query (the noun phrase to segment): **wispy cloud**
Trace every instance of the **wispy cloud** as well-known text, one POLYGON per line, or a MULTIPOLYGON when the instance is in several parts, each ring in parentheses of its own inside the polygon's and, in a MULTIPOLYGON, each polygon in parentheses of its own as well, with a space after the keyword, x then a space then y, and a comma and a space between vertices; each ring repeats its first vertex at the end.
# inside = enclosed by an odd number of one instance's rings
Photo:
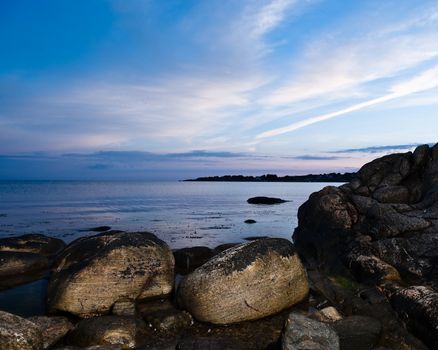
MULTIPOLYGON (((415 144, 394 145, 380 146, 375 146, 360 148, 345 149, 332 152, 333 153, 373 153, 371 154, 377 153, 381 153, 399 151, 408 151, 413 149, 421 145, 419 142, 415 144)), ((430 143, 429 143, 430 146, 434 144, 430 143)))
POLYGON ((333 112, 305 119, 301 121, 293 123, 287 126, 267 131, 257 135, 255 139, 261 139, 275 136, 301 129, 307 126, 334 118, 343 115, 366 108, 399 98, 438 87, 438 66, 435 66, 408 80, 392 86, 389 93, 383 96, 359 103, 349 107, 333 112))

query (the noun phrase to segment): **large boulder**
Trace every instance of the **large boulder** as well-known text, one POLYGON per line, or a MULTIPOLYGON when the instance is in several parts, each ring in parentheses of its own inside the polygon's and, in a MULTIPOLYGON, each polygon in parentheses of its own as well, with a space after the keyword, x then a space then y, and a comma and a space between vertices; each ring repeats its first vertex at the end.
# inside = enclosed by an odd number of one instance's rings
MULTIPOLYGON (((354 277, 358 282, 383 286, 400 283, 407 285, 427 285, 436 290, 438 284, 438 144, 432 147, 425 145, 417 147, 415 151, 385 156, 364 165, 358 172, 352 181, 339 187, 327 187, 311 195, 298 211, 298 225, 293 236, 294 243, 301 256, 314 267, 336 274, 354 277)), ((427 341, 424 332, 415 326, 411 327, 422 340, 427 341)), ((425 318, 426 328, 433 329, 434 325, 430 318, 425 318)))
POLYGON ((64 249, 65 243, 61 240, 38 234, 29 234, 16 237, 11 237, 0 239, 0 289, 9 288, 21 284, 33 281, 40 278, 49 269, 54 257, 64 249))
POLYGON ((174 259, 172 253, 166 244, 151 233, 141 232, 132 233, 116 232, 109 232, 94 236, 81 238, 71 243, 58 259, 48 286, 48 306, 51 311, 55 310, 68 312, 83 317, 88 317, 96 315, 108 314, 116 303, 121 302, 126 306, 126 302, 168 295, 172 291, 174 280, 174 259))
POLYGON ((190 274, 184 277, 179 287, 177 297, 179 304, 186 309, 198 320, 216 324, 225 324, 261 318, 276 313, 301 301, 308 293, 309 288, 306 272, 291 242, 284 239, 266 238, 240 245, 226 250, 213 258, 190 274))
POLYGON ((286 322, 284 329, 282 341, 282 350, 340 350, 339 338, 335 331, 330 326, 326 324, 296 313, 291 313, 286 322))
POLYGON ((43 350, 43 336, 40 328, 30 321, 18 316, 6 312, 0 311, 0 350, 43 350))

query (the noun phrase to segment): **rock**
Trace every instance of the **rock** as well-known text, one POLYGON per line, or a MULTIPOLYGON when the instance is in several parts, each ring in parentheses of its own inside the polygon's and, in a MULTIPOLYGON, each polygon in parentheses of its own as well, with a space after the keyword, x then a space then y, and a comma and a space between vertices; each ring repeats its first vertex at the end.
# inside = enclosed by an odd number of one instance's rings
POLYGON ((391 295, 390 300, 393 307, 410 328, 432 349, 438 348, 438 293, 429 287, 421 286, 411 286, 413 287, 404 288, 396 287, 391 295))
POLYGON ((291 242, 284 239, 267 238, 254 241, 231 248, 216 256, 190 274, 184 277, 177 292, 177 298, 180 306, 186 309, 198 320, 216 324, 225 324, 261 318, 276 313, 301 301, 308 293, 308 284, 306 272, 291 242))
POLYGON ((88 317, 96 315, 108 314, 115 303, 121 300, 138 300, 168 295, 172 291, 174 280, 174 259, 172 253, 165 243, 152 234, 144 232, 131 233, 109 232, 90 237, 81 238, 71 243, 63 252, 57 261, 48 286, 48 305, 50 310, 56 310, 68 312, 83 317, 88 317))
POLYGON ((330 326, 302 315, 294 313, 291 313, 288 318, 285 325, 282 342, 282 350, 339 350, 339 339, 337 334, 330 326))
POLYGON ((177 336, 184 330, 191 326, 193 323, 193 318, 188 312, 176 309, 168 300, 160 300, 156 301, 151 301, 143 303, 139 305, 139 312, 148 325, 153 328, 155 332, 177 336))
POLYGON ((39 327, 33 323, 21 317, 6 312, 0 311, 0 350, 43 350, 43 336, 39 327))
POLYGON ((266 239, 270 237, 266 236, 248 236, 250 237, 245 237, 244 240, 249 241, 253 241, 261 239, 266 239))
POLYGON ((247 224, 252 224, 256 223, 256 220, 250 219, 248 219, 243 222, 247 224))
POLYGON ((216 255, 224 251, 225 250, 232 248, 242 243, 224 243, 226 244, 222 244, 214 248, 213 251, 214 255, 216 255))
POLYGON ((340 320, 343 318, 336 308, 335 308, 331 306, 330 307, 326 307, 316 312, 313 317, 315 318, 319 321, 327 323, 332 323, 340 320))
POLYGON ((43 270, 49 268, 49 260, 44 256, 32 253, 22 252, 19 253, 11 251, 0 251, 0 278, 17 277, 17 275, 28 274, 35 273, 43 270))
POLYGON ((80 321, 69 334, 67 339, 69 344, 81 347, 86 347, 98 345, 104 346, 111 345, 117 345, 124 349, 131 349, 141 345, 146 333, 146 326, 143 321, 133 317, 117 316, 101 316, 80 321))
POLYGON ((399 273, 397 269, 380 259, 373 255, 356 255, 352 254, 347 256, 349 260, 350 267, 360 281, 367 281, 371 280, 379 284, 380 283, 400 281, 401 279, 399 273))
POLYGON ((112 310, 111 310, 113 315, 122 316, 135 316, 136 312, 136 308, 135 301, 131 299, 118 299, 113 305, 112 310))
POLYGON ((358 350, 369 350, 376 346, 381 332, 382 327, 380 322, 373 318, 365 316, 350 316, 334 323, 333 326, 339 337, 340 341, 340 348, 343 350, 353 349, 358 350))
POLYGON ((49 257, 58 255, 66 246, 62 240, 55 238, 49 237, 39 234, 27 234, 21 236, 15 237, 11 237, 0 239, 0 251, 23 252, 32 253, 49 257))
POLYGON ((214 254, 213 250, 207 247, 199 246, 195 246, 197 247, 184 248, 174 251, 175 265, 177 273, 186 274, 192 271, 196 268, 200 266, 210 259, 214 254))
POLYGON ((409 192, 407 188, 403 186, 384 186, 376 189, 373 194, 373 198, 382 203, 407 203, 409 200, 409 192))
POLYGON ((74 327, 72 323, 66 317, 58 316, 46 317, 48 316, 35 316, 27 319, 33 323, 38 326, 41 331, 43 338, 43 348, 48 349, 54 345, 60 340, 74 327))
POLYGON ((250 204, 261 204, 268 205, 279 204, 287 202, 287 200, 279 199, 281 198, 267 197, 260 196, 258 197, 253 197, 248 199, 247 202, 250 204))

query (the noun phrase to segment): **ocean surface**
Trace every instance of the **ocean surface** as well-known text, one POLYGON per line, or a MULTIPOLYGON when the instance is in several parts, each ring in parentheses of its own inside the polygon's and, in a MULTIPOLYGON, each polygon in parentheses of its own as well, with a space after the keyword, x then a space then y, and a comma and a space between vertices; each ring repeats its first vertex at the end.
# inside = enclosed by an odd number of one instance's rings
POLYGON ((109 226, 113 229, 131 231, 151 231, 169 244, 173 249, 198 245, 213 247, 223 243, 242 242, 246 237, 257 236, 282 237, 290 239, 297 222, 297 211, 299 206, 308 199, 309 195, 329 184, 319 183, 189 182, 138 182, 54 181, 26 181, 20 182, 0 181, 0 238, 28 233, 41 233, 60 238, 68 243, 79 237, 94 234, 90 229, 102 225, 109 226), (271 196, 289 200, 289 202, 277 205, 251 205, 245 201, 252 196, 271 196), (244 224, 245 219, 256 219, 256 224, 244 224))

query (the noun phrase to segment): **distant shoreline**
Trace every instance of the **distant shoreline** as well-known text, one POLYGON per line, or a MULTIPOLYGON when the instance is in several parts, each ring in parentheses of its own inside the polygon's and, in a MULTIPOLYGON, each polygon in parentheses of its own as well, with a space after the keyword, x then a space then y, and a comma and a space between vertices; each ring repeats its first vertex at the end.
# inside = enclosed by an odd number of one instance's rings
POLYGON ((200 177, 193 179, 187 179, 182 181, 189 182, 349 182, 355 177, 356 173, 329 173, 327 174, 318 174, 298 175, 294 175, 278 176, 274 174, 268 174, 260 176, 227 175, 221 176, 216 176, 200 177))

